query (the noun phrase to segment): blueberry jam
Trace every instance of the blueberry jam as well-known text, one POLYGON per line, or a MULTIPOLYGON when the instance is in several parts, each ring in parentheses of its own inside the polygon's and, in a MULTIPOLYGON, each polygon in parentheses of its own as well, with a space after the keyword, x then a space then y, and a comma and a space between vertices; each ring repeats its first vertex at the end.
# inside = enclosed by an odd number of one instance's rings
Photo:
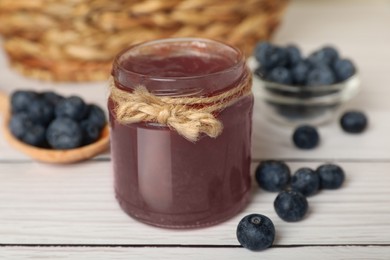
MULTIPOLYGON (((227 219, 239 212, 248 203, 250 190, 250 149, 253 97, 249 95, 240 99, 219 113, 217 117, 223 124, 223 131, 216 139, 204 135, 196 142, 190 142, 176 132, 162 125, 144 122, 124 125, 117 122, 113 111, 114 105, 112 101, 108 102, 111 126, 111 147, 113 162, 116 197, 124 211, 131 216, 145 223, 170 228, 192 228, 212 225, 227 219)), ((151 92, 163 95, 210 96, 236 86, 248 72, 242 55, 235 49, 219 43, 211 41, 184 39, 178 41, 172 40, 157 41, 133 47, 119 55, 114 65, 112 74, 118 87, 128 91, 140 84, 145 85, 151 92)))

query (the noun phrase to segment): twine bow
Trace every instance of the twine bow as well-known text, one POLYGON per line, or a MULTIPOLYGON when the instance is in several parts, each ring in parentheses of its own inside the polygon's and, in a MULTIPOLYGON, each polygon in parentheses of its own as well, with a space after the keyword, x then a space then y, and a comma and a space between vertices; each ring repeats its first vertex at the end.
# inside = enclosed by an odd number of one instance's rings
POLYGON ((117 88, 112 77, 110 79, 110 97, 115 103, 114 113, 118 122, 122 124, 127 124, 141 122, 155 122, 166 126, 177 131, 180 135, 193 142, 197 141, 201 133, 205 133, 210 137, 214 138, 221 134, 223 127, 222 123, 216 118, 215 114, 235 102, 241 97, 251 93, 251 77, 247 76, 240 85, 226 92, 210 97, 173 97, 157 96, 149 92, 145 86, 137 86, 132 93, 117 88))

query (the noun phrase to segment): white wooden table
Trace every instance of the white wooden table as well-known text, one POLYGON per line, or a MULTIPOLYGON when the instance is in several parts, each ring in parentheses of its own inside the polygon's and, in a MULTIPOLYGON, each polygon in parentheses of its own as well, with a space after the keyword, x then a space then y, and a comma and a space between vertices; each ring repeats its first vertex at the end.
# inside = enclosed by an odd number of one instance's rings
MULTIPOLYGON (((276 195, 255 189, 252 203, 238 216, 222 224, 213 227, 189 231, 167 230, 144 225, 130 218, 121 211, 113 196, 111 163, 109 154, 104 154, 87 162, 66 166, 47 165, 33 161, 12 148, 0 137, 0 259, 185 259, 390 259, 390 64, 390 2, 382 0, 374 1, 311 1, 292 1, 283 22, 273 41, 282 44, 292 42, 299 44, 306 53, 326 43, 332 43, 340 48, 344 56, 354 57, 362 76, 362 91, 347 107, 363 109, 369 116, 370 126, 364 134, 356 136, 343 133, 337 122, 319 128, 322 139, 320 148, 310 151, 299 151, 290 142, 291 129, 279 127, 269 123, 259 109, 257 99, 255 110, 253 148, 253 169, 261 159, 273 158, 285 160, 293 170, 303 166, 314 167, 329 161, 337 162, 346 170, 347 178, 344 187, 337 191, 323 191, 309 199, 310 213, 304 221, 297 223, 286 223, 279 219, 273 209, 272 203, 276 195), (243 216, 252 212, 262 213, 269 216, 276 226, 277 236, 274 247, 262 252, 251 252, 240 247, 235 236, 236 225, 243 216)), ((0 53, 0 90, 8 92, 16 88, 53 89, 65 95, 76 94, 83 96, 86 100, 104 105, 107 92, 104 83, 79 85, 63 85, 44 83, 23 78, 7 68, 4 54, 0 53)))

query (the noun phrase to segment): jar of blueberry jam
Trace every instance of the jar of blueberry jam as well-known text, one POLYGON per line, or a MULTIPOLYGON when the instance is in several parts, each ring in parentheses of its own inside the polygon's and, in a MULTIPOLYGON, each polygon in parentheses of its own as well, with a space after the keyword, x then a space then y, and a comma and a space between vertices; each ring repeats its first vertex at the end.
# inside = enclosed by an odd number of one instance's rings
MULTIPOLYGON (((111 148, 114 176, 115 194, 120 205, 127 214, 142 222, 157 226, 171 228, 194 228, 213 225, 228 219, 242 210, 249 201, 251 188, 250 179, 252 113, 253 106, 253 94, 244 95, 234 95, 233 100, 225 108, 211 112, 224 128, 217 136, 212 137, 202 132, 196 140, 189 140, 174 128, 151 120, 128 123, 119 120, 116 111, 118 105, 111 95, 108 101, 111 129, 111 148)), ((112 72, 112 86, 123 93, 134 94, 136 88, 141 85, 150 93, 159 98, 197 98, 206 99, 234 89, 251 76, 242 53, 237 49, 220 42, 196 38, 175 38, 152 41, 133 46, 119 54, 114 61, 112 72)), ((197 108, 212 105, 200 103, 197 108)))

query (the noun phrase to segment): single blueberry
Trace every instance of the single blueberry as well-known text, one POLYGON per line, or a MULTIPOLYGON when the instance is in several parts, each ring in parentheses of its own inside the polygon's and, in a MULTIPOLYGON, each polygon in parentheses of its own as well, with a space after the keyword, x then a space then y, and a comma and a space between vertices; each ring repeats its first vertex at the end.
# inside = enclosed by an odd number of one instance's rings
POLYGON ((293 83, 293 84, 300 85, 305 85, 306 83, 307 75, 310 69, 310 65, 306 62, 304 61, 302 61, 298 63, 291 68, 291 75, 293 83))
POLYGON ((36 93, 32 91, 19 90, 14 92, 11 95, 11 109, 12 113, 16 113, 28 111, 30 105, 33 100, 38 99, 39 95, 36 93))
POLYGON ((94 104, 89 104, 87 110, 88 110, 88 114, 87 115, 86 120, 90 121, 91 123, 97 125, 100 131, 106 124, 107 122, 107 119, 105 113, 102 108, 94 104))
POLYGON ((83 136, 83 132, 81 128, 77 122, 70 118, 63 117, 61 118, 57 118, 51 122, 52 123, 48 126, 46 134, 47 140, 50 146, 55 149, 70 149, 79 147, 82 143, 83 136))
POLYGON ((343 183, 345 178, 345 174, 343 170, 340 166, 333 164, 325 164, 320 166, 319 166, 316 171, 318 173, 320 180, 320 185, 322 189, 336 189, 340 188, 343 183))
POLYGON ((285 49, 287 54, 288 64, 290 67, 294 66, 303 60, 302 59, 302 58, 300 50, 297 46, 293 45, 287 45, 285 49))
POLYGON ((290 181, 290 170, 288 166, 284 162, 280 161, 272 160, 267 160, 260 163, 256 170, 255 175, 256 180, 259 186, 265 190, 274 192, 284 190, 288 185, 290 181))
POLYGON ((256 59, 261 65, 262 66, 268 69, 275 68, 273 67, 279 66, 283 66, 287 64, 287 54, 285 50, 285 49, 275 46, 268 42, 262 42, 258 44, 257 44, 255 48, 254 54, 256 59))
POLYGON ((319 176, 317 172, 309 168, 299 168, 294 174, 291 179, 291 189, 294 191, 300 192, 302 195, 307 196, 311 196, 318 192, 320 185, 320 180, 319 176))
POLYGON ((251 214, 244 217, 239 223, 237 227, 236 234, 238 240, 241 245, 245 248, 256 251, 263 250, 272 246, 275 236, 275 228, 271 220, 267 217, 263 215, 259 214, 251 214))
POLYGON ((351 60, 345 59, 338 59, 340 60, 336 60, 333 65, 333 69, 336 76, 338 82, 341 82, 349 78, 356 73, 356 69, 354 65, 351 60))
POLYGON ((23 142, 31 145, 40 147, 44 146, 46 138, 45 137, 45 129, 42 125, 36 124, 30 119, 27 113, 21 112, 22 113, 13 114, 10 120, 9 124, 9 128, 11 132, 15 137, 23 142))
POLYGON ((39 124, 35 124, 27 131, 25 133, 21 140, 26 143, 37 147, 45 147, 46 145, 46 130, 44 126, 39 124))
POLYGON ((41 93, 41 97, 52 104, 52 105, 56 106, 58 103, 64 99, 64 97, 52 91, 46 91, 41 93))
POLYGON ((283 220, 289 222, 294 222, 302 220, 308 210, 308 202, 305 196, 298 192, 292 191, 283 191, 279 193, 274 202, 274 208, 278 216, 283 220))
POLYGON ((101 132, 101 128, 99 126, 88 120, 85 120, 79 123, 83 131, 83 145, 87 145, 93 143, 98 140, 99 137, 101 132))
POLYGON ((335 75, 334 74, 330 68, 326 66, 316 66, 310 70, 307 76, 307 79, 306 84, 309 86, 321 86, 334 84, 336 81, 335 75))
POLYGON ((55 113, 57 117, 67 117, 75 120, 78 121, 82 120, 86 115, 88 111, 87 105, 85 103, 82 98, 81 98, 77 96, 71 96, 59 102, 55 108, 55 113))
POLYGON ((338 58, 338 52, 335 48, 328 46, 327 46, 310 54, 307 59, 313 65, 326 65, 331 66, 338 58))
POLYGON ((29 117, 34 123, 39 124, 46 126, 53 120, 55 115, 54 112, 54 105, 48 101, 42 98, 38 98, 40 99, 35 99, 30 102, 29 108, 27 113, 29 117))
POLYGON ((22 112, 21 113, 13 114, 10 120, 9 124, 9 128, 11 132, 16 138, 21 139, 30 128, 34 125, 32 121, 31 121, 26 113, 22 112))
POLYGON ((320 137, 318 131, 312 126, 307 125, 303 125, 298 127, 294 131, 292 139, 296 147, 303 149, 311 149, 317 146, 320 140, 320 137))
POLYGON ((363 132, 366 128, 368 124, 368 120, 364 113, 359 111, 349 111, 344 113, 340 119, 340 123, 342 128, 345 132, 352 133, 359 133, 363 132))
POLYGON ((270 81, 279 83, 287 85, 290 85, 292 82, 292 80, 290 72, 287 68, 283 67, 275 67, 275 68, 271 70, 269 74, 267 79, 270 81))

